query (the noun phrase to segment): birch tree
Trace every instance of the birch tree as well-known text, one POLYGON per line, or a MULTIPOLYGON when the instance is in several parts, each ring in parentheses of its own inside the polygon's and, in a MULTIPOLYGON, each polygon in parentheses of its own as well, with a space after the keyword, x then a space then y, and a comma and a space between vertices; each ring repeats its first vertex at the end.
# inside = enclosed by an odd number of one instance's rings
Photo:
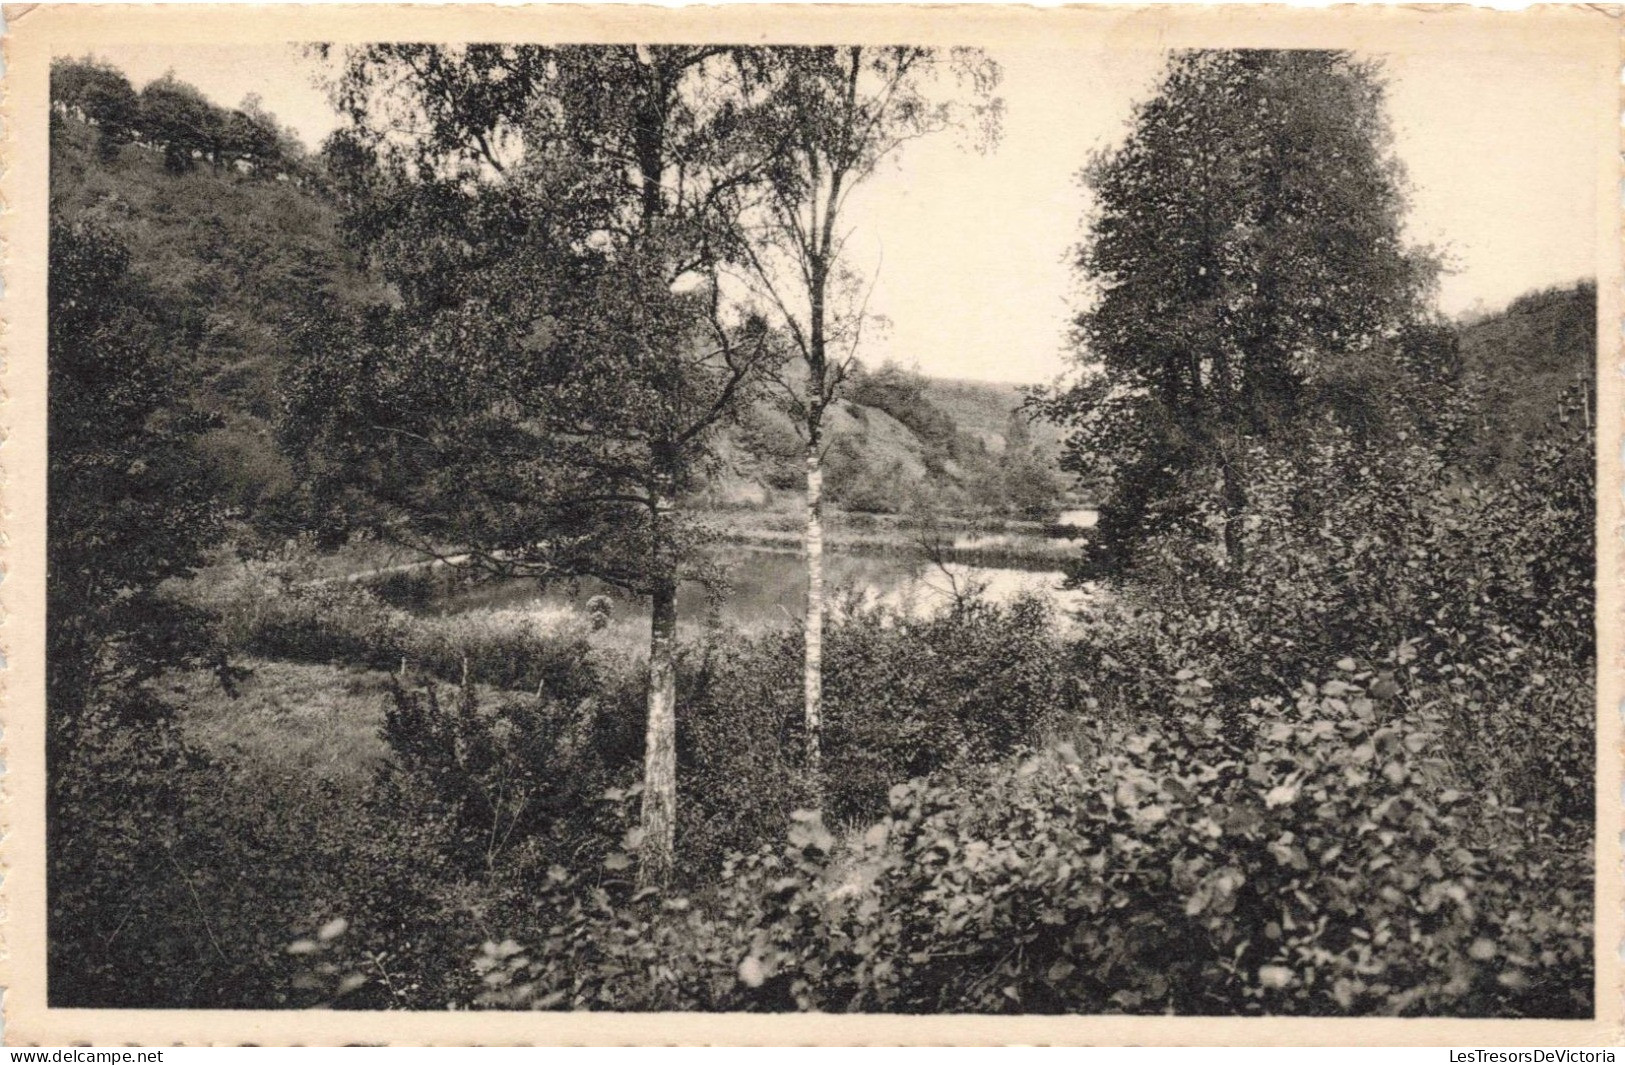
POLYGON ((401 294, 401 306, 320 345, 299 392, 310 416, 295 424, 323 426, 316 458, 344 465, 376 512, 372 523, 399 541, 490 575, 555 580, 591 575, 649 599, 651 611, 640 877, 662 883, 671 871, 676 810, 675 668, 678 585, 693 569, 693 529, 676 504, 705 470, 714 429, 733 415, 774 350, 763 322, 733 313, 716 275, 738 246, 736 218, 763 172, 729 49, 704 47, 575 47, 391 45, 350 52, 334 94, 353 121, 326 153, 349 192, 348 226, 401 294))
POLYGON ((994 95, 1000 73, 997 64, 977 50, 847 46, 767 49, 752 57, 758 74, 771 87, 766 123, 775 154, 770 180, 752 220, 751 241, 743 248, 750 284, 793 343, 795 373, 775 375, 804 445, 806 489, 805 538, 808 584, 805 614, 804 704, 807 766, 815 804, 821 803, 822 636, 824 619, 822 466, 825 415, 854 368, 866 321, 868 287, 847 254, 850 197, 908 142, 960 126, 985 144, 996 136, 1001 103, 994 95))

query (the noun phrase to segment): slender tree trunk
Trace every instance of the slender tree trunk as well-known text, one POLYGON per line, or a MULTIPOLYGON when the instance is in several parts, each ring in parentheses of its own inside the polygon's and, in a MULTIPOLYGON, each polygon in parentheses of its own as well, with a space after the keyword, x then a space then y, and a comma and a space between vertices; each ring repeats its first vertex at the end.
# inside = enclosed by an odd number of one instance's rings
POLYGON ((1242 473, 1235 468, 1235 455, 1221 454, 1223 477, 1223 494, 1226 516, 1223 536, 1232 578, 1239 578, 1245 562, 1245 544, 1242 523, 1247 503, 1247 494, 1242 473))
POLYGON ((822 501, 822 474, 818 432, 809 432, 806 460, 807 492, 807 519, 805 536, 808 582, 805 622, 805 661, 804 674, 807 771, 811 789, 811 801, 815 809, 822 809, 823 790, 821 757, 822 701, 821 671, 824 606, 822 501))
POLYGON ((676 687, 673 654, 677 617, 677 587, 675 579, 663 579, 652 594, 652 605, 644 783, 641 812, 642 841, 638 877, 643 886, 659 886, 667 882, 673 865, 676 804, 676 687))

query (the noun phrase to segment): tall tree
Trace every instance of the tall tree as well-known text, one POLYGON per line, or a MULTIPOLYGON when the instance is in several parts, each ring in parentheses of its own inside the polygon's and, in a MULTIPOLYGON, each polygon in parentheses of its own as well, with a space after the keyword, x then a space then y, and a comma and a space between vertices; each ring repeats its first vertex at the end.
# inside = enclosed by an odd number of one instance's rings
POLYGON ((762 172, 759 143, 743 116, 749 104, 726 48, 372 46, 350 52, 336 95, 354 122, 326 152, 330 169, 348 175, 352 229, 400 293, 400 307, 327 339, 303 380, 294 427, 320 426, 315 457, 357 473, 382 529, 428 553, 466 552, 468 565, 493 575, 556 579, 593 575, 651 600, 641 875, 650 883, 666 879, 672 864, 676 796, 674 648, 679 581, 691 570, 693 529, 677 505, 709 460, 712 430, 731 416, 774 351, 762 322, 731 312, 716 273, 738 244, 735 219, 762 172))
POLYGON ((91 221, 66 218, 53 209, 49 254, 49 427, 51 436, 47 552, 47 696, 53 744, 72 741, 82 711, 103 692, 119 699, 200 646, 201 632, 183 609, 158 595, 162 582, 190 574, 220 531, 220 517, 209 480, 194 448, 208 421, 190 406, 183 363, 163 346, 164 334, 152 294, 129 274, 129 254, 115 233, 91 221))
POLYGON ((131 139, 138 125, 140 108, 139 98, 125 75, 115 67, 92 57, 77 60, 59 59, 52 62, 50 73, 50 96, 54 105, 71 112, 98 127, 98 152, 105 158, 113 157, 119 147, 131 139))
POLYGON ((1214 471, 1227 513, 1221 538, 1233 572, 1243 564, 1247 441, 1279 437, 1302 417, 1349 400, 1347 385, 1361 367, 1381 358, 1419 314, 1437 268, 1432 258, 1403 243, 1404 179, 1393 154, 1378 66, 1337 51, 1193 51, 1174 56, 1154 97, 1137 108, 1125 143, 1093 160, 1084 176, 1096 199, 1091 232, 1077 263, 1092 287, 1093 305, 1077 319, 1079 381, 1040 400, 1039 409, 1071 430, 1065 461, 1074 472, 1100 478, 1111 487, 1091 549, 1092 568, 1109 569, 1129 563, 1135 538, 1159 521, 1179 520, 1178 496, 1192 471, 1214 471))
POLYGON ((868 310, 863 280, 844 254, 850 231, 846 213, 850 195, 911 140, 959 126, 978 130, 986 142, 996 136, 1001 103, 993 94, 1001 74, 996 64, 978 50, 850 46, 767 49, 757 55, 757 71, 771 86, 766 122, 775 151, 770 182, 755 219, 754 239, 744 246, 751 285, 781 322, 798 355, 796 373, 777 378, 803 440, 806 471, 805 552, 809 576, 805 615, 804 703, 808 769, 816 804, 821 798, 821 742, 823 595, 823 419, 855 365, 868 310))
POLYGON ((208 159, 216 165, 220 164, 219 139, 226 121, 226 113, 215 106, 194 87, 176 79, 172 72, 147 84, 140 93, 139 131, 143 138, 163 148, 166 168, 177 174, 191 170, 198 158, 208 159))

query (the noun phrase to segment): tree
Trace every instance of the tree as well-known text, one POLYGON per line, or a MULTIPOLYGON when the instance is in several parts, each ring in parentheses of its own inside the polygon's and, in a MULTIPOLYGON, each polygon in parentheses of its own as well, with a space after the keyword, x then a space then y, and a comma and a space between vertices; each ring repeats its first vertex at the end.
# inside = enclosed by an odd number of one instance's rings
POLYGON ((235 159, 249 162, 258 168, 279 162, 282 155, 282 140, 275 116, 265 111, 258 95, 250 93, 238 109, 227 114, 219 135, 220 150, 235 159))
POLYGON ((218 163, 218 141, 225 122, 225 115, 192 86, 176 79, 171 73, 146 85, 140 93, 139 129, 143 137, 163 149, 166 166, 172 173, 182 173, 193 169, 197 158, 211 158, 218 163))
POLYGON ((1040 399, 1037 408, 1070 431, 1064 462, 1074 473, 1103 478, 1109 489, 1088 567, 1109 570, 1131 563, 1135 538, 1186 514, 1178 499, 1213 473, 1223 498, 1223 541, 1233 572, 1243 564, 1248 441, 1284 439, 1305 416, 1341 410, 1359 379, 1381 379, 1393 364, 1401 333, 1418 319, 1437 264, 1402 242, 1403 174, 1392 154, 1378 66, 1339 51, 1193 51, 1174 56, 1155 96, 1137 108, 1128 139, 1093 161, 1084 175, 1097 200, 1091 233, 1077 263, 1093 287, 1093 304, 1077 320, 1079 380, 1040 399))
POLYGON ((119 146, 129 141, 136 130, 139 118, 139 99, 127 78, 115 67, 90 57, 79 60, 63 59, 52 62, 50 74, 50 96, 53 103, 81 117, 98 128, 98 148, 104 159, 113 155, 119 146))
POLYGON ((907 142, 957 126, 977 125, 988 140, 996 134, 1000 106, 993 94, 999 79, 998 66, 975 49, 847 47, 773 48, 759 54, 758 74, 771 85, 768 122, 777 131, 770 183, 745 252, 751 285, 781 322, 799 357, 796 376, 779 376, 779 384, 803 439, 806 472, 806 550, 808 587, 805 621, 804 704, 808 767, 816 802, 820 794, 823 600, 822 535, 824 416, 853 370, 867 314, 867 297, 858 275, 843 254, 848 236, 844 213, 851 193, 907 142), (950 91, 947 81, 969 92, 950 91))
POLYGON ((71 743, 81 714, 99 692, 128 693, 194 648, 197 631, 177 605, 162 601, 157 590, 164 581, 190 574, 219 531, 219 515, 193 446, 206 421, 185 403, 184 367, 162 348, 150 294, 130 276, 127 252, 115 234, 96 224, 57 218, 52 219, 49 255, 49 493, 47 555, 47 696, 53 739, 71 743))
POLYGON ((727 48, 437 46, 372 46, 351 52, 335 95, 354 121, 324 152, 350 199, 350 230, 400 293, 400 306, 323 337, 297 389, 294 433, 309 434, 307 456, 355 479, 386 533, 427 553, 465 553, 467 565, 491 575, 556 580, 591 575, 651 599, 650 662, 640 874, 649 882, 663 881, 671 867, 676 799, 674 649, 678 583, 695 571, 693 524, 676 508, 711 456, 712 431, 734 414, 774 349, 763 323, 730 311, 716 273, 738 243, 734 220, 763 169, 727 48))

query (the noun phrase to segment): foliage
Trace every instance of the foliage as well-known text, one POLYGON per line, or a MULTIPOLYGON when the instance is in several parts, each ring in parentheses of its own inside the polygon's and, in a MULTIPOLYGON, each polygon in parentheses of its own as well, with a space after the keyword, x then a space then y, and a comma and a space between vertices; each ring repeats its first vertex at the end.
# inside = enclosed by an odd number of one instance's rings
POLYGON ((200 617, 163 605, 157 593, 164 580, 190 574, 219 528, 211 487, 191 448, 206 422, 175 395, 184 392, 184 366, 161 346, 161 324, 148 293, 129 273, 128 252, 112 233, 91 223, 56 220, 51 229, 49 347, 50 506, 47 533, 47 692, 53 745, 72 742, 78 713, 92 703, 137 708, 146 704, 122 697, 171 661, 208 651, 200 617), (111 702, 100 700, 101 691, 119 693, 111 702))
MULTIPOLYGON (((186 352, 191 374, 175 379, 172 386, 216 419, 198 445, 239 527, 279 538, 300 525, 321 526, 332 510, 303 495, 270 431, 278 403, 278 376, 294 355, 298 335, 320 306, 366 305, 383 295, 360 274, 336 237, 333 208, 310 182, 262 180, 269 172, 193 170, 178 175, 167 172, 155 152, 121 144, 112 155, 105 122, 93 128, 72 117, 53 123, 51 157, 53 216, 63 221, 81 221, 115 237, 128 254, 128 270, 145 295, 154 343, 174 353, 186 352)), ((83 63, 57 68, 53 100, 72 116, 81 107, 83 63)), ((274 121, 261 113, 261 126, 274 121)))
MULTIPOLYGON (((1553 848, 1535 819, 1453 784, 1439 719, 1398 691, 1372 696, 1393 665, 1348 662, 1324 683, 1303 685, 1293 696, 1114 733, 1090 754, 1068 746, 947 782, 897 785, 886 817, 844 848, 811 813, 792 818, 786 844, 731 858, 714 896, 636 895, 559 868, 547 878, 540 920, 527 942, 488 942, 474 963, 485 979, 484 1004, 541 1008, 790 1010, 921 1012, 1165 1012, 1216 1014, 1589 1016, 1589 861, 1553 848)), ((1206 689, 1189 682, 1185 698, 1194 710, 1206 689)), ((611 853, 604 868, 622 870, 630 859, 611 853)))
MULTIPOLYGON (((290 588, 267 576, 232 581, 211 579, 199 603, 220 616, 222 639, 235 650, 273 658, 346 663, 469 686, 452 707, 415 688, 401 691, 386 730, 401 769, 452 808, 479 807, 473 776, 492 774, 480 788, 494 795, 503 776, 538 794, 552 788, 621 786, 632 776, 641 742, 637 665, 590 643, 590 618, 544 625, 498 616, 421 617, 384 605, 363 588, 340 583, 290 588), (471 716, 463 710, 477 687, 495 689, 492 706, 471 716)), ((1029 742, 1081 704, 1048 608, 1026 599, 1008 608, 971 601, 938 616, 910 617, 868 609, 840 616, 829 630, 826 672, 830 813, 845 822, 879 815, 891 784, 947 766, 987 760, 1029 742)), ((800 641, 793 633, 772 632, 750 637, 717 630, 680 646, 677 658, 680 865, 694 878, 708 877, 730 850, 751 850, 781 834, 786 814, 805 799, 798 720, 800 641)), ((509 838, 520 841, 545 822, 538 807, 509 838)), ((572 800, 561 799, 548 808, 559 818, 572 800)))
POLYGON ((1590 374, 1595 360, 1597 297, 1595 282, 1582 282, 1575 285, 1529 293, 1513 301, 1503 312, 1461 324, 1460 331, 1461 381, 1473 394, 1473 417, 1464 432, 1462 464, 1477 474, 1515 475, 1525 458, 1523 443, 1542 433, 1553 409, 1577 376, 1590 374))
MULTIPOLYGON (((1379 380, 1401 359, 1393 340, 1416 319, 1434 268, 1427 256, 1402 246, 1402 176, 1392 155, 1377 67, 1340 52, 1227 51, 1181 52, 1171 60, 1156 96, 1137 108, 1128 140, 1095 161, 1085 174, 1099 205, 1078 264, 1095 288, 1095 299, 1078 321, 1080 379, 1041 398, 1037 408, 1069 429, 1066 465, 1111 489, 1091 549, 1095 569, 1120 569, 1133 562, 1139 533, 1158 533, 1181 477, 1202 469, 1224 478, 1227 513, 1238 520, 1253 479, 1244 460, 1252 441, 1291 434, 1305 418, 1348 406, 1349 390, 1321 387, 1328 381, 1353 382, 1346 371, 1377 358, 1379 380)), ((1245 550, 1239 522, 1224 529, 1232 560, 1245 550)))
MULTIPOLYGON (((52 1006, 804 1010, 1590 1017, 1592 1012, 1595 415, 1589 367, 1595 288, 1533 295, 1504 315, 1454 329, 1412 313, 1427 264, 1397 244, 1398 177, 1386 156, 1375 71, 1342 55, 1238 52, 1180 57, 1128 143, 1094 170, 1106 202, 1089 260, 1110 281, 1080 329, 1105 357, 1101 388, 1049 397, 1080 449, 1114 416, 1139 418, 1103 466, 1117 485, 1096 559, 1134 562, 1066 636, 1041 602, 992 606, 966 594, 934 617, 847 606, 826 633, 821 780, 807 766, 800 633, 691 631, 673 650, 676 873, 657 891, 640 814, 645 664, 611 649, 603 610, 547 621, 496 612, 427 617, 364 586, 234 559, 194 576, 223 523, 213 476, 237 470, 236 504, 256 514, 277 466, 261 433, 292 323, 338 330, 308 348, 296 416, 330 402, 319 441, 435 551, 479 525, 488 569, 523 561, 552 576, 620 562, 672 575, 682 538, 651 528, 721 457, 709 427, 750 397, 726 353, 695 379, 665 378, 710 324, 726 343, 776 345, 763 325, 719 314, 715 287, 671 288, 667 254, 716 238, 714 267, 744 249, 605 154, 647 147, 646 66, 770 77, 770 60, 823 63, 852 53, 405 48, 364 56, 347 85, 364 96, 376 74, 416 74, 451 90, 415 97, 425 140, 341 138, 326 151, 359 241, 394 286, 384 299, 333 251, 331 210, 305 190, 243 184, 194 164, 268 150, 274 122, 246 100, 238 121, 170 78, 141 96, 94 60, 54 66, 48 715, 52 1006), (288 704, 318 715, 336 705, 262 661, 259 681, 228 665, 222 649, 361 669, 298 667, 344 687, 348 728, 280 744, 288 704), (657 484, 588 465, 585 457, 653 468, 652 436, 699 411, 692 451, 657 484), (612 548, 584 541, 625 502, 590 497, 631 485, 652 525, 612 548), (337 773, 318 771, 319 738, 377 727, 378 740, 337 773), (171 171, 120 139, 125 122, 170 123, 171 171), (1528 348, 1529 394, 1510 388, 1512 356, 1528 348), (594 232, 659 216, 618 246, 594 232), (235 685, 263 681, 278 697, 251 707, 235 685), (197 692, 212 665, 231 695, 197 692), (650 356, 623 395, 630 350, 650 356), (602 306, 648 312, 606 324, 602 306)), ((906 425, 940 502, 1039 513, 1058 497, 1023 422, 973 427, 938 387, 891 368, 852 380, 865 403, 839 416, 906 425)), ((757 159, 775 117, 757 97, 701 88, 664 114, 704 169, 757 159)), ((906 496, 913 466, 870 461, 834 437, 830 481, 877 508, 906 496)))
POLYGON ((884 411, 915 433, 927 446, 951 454, 957 434, 957 428, 953 420, 927 397, 925 380, 918 374, 907 371, 893 363, 887 363, 875 372, 855 372, 844 396, 851 402, 884 411))
POLYGON ((755 180, 753 145, 735 130, 737 102, 707 74, 726 58, 712 49, 379 46, 347 52, 335 95, 349 121, 324 150, 344 197, 346 230, 355 245, 401 294, 398 306, 368 319, 321 324, 296 370, 284 431, 305 455, 309 475, 358 489, 346 498, 376 527, 426 550, 453 543, 491 571, 553 577, 590 574, 646 595, 671 583, 687 540, 670 502, 693 487, 709 456, 712 429, 728 416, 770 350, 760 325, 731 316, 714 283, 738 200, 755 180), (616 160, 637 159, 643 169, 619 179, 616 160), (423 136, 401 137, 402 116, 411 116, 423 136), (685 182, 665 180, 682 162, 685 182))
POLYGON ((50 97, 54 106, 97 127, 98 152, 103 159, 116 155, 120 146, 130 141, 140 127, 140 100, 128 79, 115 66, 87 57, 81 60, 54 59, 50 73, 50 97))
POLYGON ((1193 668, 1228 696, 1283 694, 1315 661, 1365 655, 1406 642, 1415 649, 1410 671, 1451 713, 1453 744, 1479 775, 1501 781, 1512 802, 1539 805, 1589 835, 1591 795, 1572 781, 1589 779, 1594 675, 1592 419, 1579 396, 1547 434, 1530 443, 1531 461, 1519 478, 1489 487, 1460 484, 1431 447, 1415 440, 1388 446, 1362 445, 1338 426, 1304 434, 1290 456, 1257 447, 1248 459, 1255 478, 1245 522, 1256 545, 1239 574, 1230 569, 1217 528, 1226 518, 1221 486, 1194 474, 1186 478, 1188 518, 1143 544, 1142 581, 1084 630, 1078 666, 1103 692, 1129 705, 1156 705, 1178 669, 1193 668))
POLYGON ((590 862, 602 852, 602 833, 591 812, 601 792, 635 772, 637 757, 635 702, 621 719, 633 728, 615 729, 616 713, 591 697, 573 705, 562 700, 508 696, 489 708, 481 708, 476 687, 465 683, 458 689, 454 705, 443 704, 435 686, 410 691, 396 682, 381 732, 395 756, 384 770, 380 805, 414 809, 414 820, 442 825, 443 852, 471 875, 503 870, 518 877, 550 861, 590 862))
POLYGON ((186 598, 218 615, 221 640, 234 650, 273 658, 312 662, 338 661, 393 673, 400 670, 457 684, 468 680, 506 690, 528 692, 573 705, 597 693, 613 666, 606 665, 588 643, 589 624, 577 622, 548 628, 523 615, 473 614, 444 618, 420 617, 386 604, 364 587, 343 582, 300 584, 267 566, 243 566, 240 577, 215 580, 186 594, 186 598))

